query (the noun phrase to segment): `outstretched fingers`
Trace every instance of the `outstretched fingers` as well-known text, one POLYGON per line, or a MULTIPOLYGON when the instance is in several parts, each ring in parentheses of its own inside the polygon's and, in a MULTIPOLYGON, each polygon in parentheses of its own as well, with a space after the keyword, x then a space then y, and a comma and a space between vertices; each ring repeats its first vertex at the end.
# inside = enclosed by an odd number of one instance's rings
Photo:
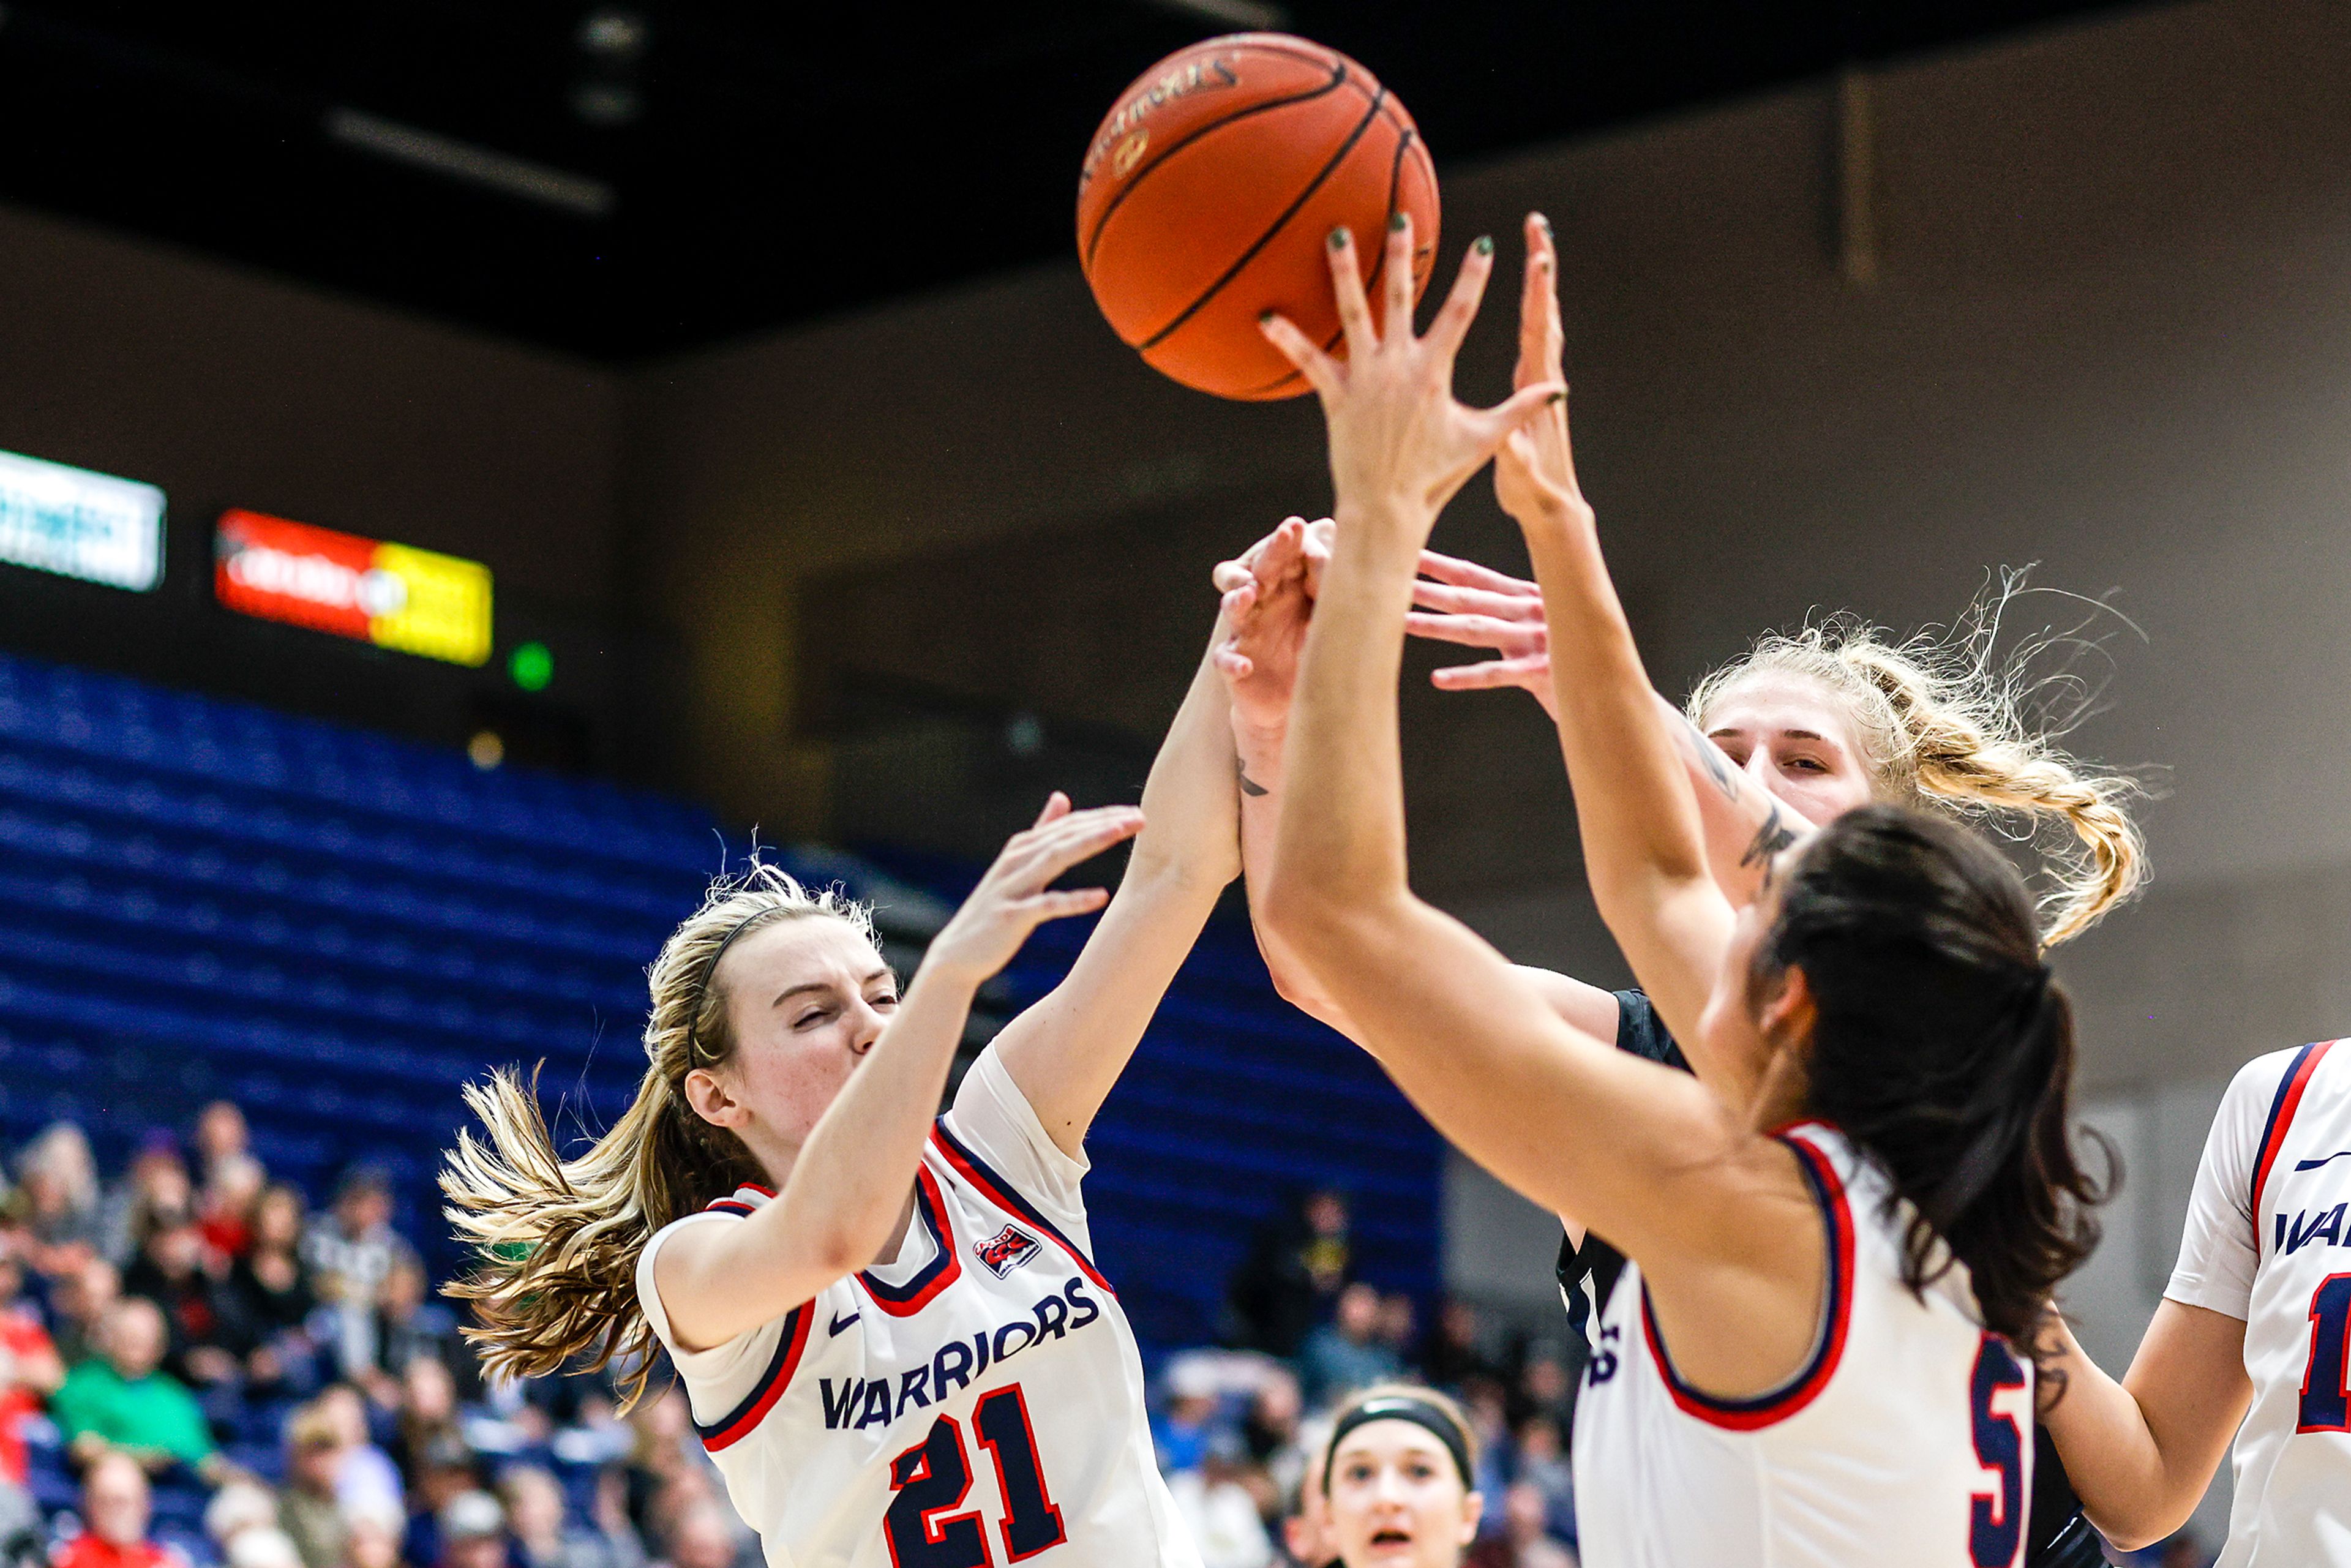
POLYGON ((1473 614, 1437 614, 1408 612, 1405 622, 1407 633, 1427 640, 1492 649, 1516 657, 1547 652, 1547 629, 1538 624, 1473 614))
POLYGON ((1354 236, 1343 226, 1332 230, 1326 247, 1326 256, 1332 274, 1337 308, 1350 360, 1361 361, 1377 347, 1381 338, 1365 293, 1354 236))
POLYGON ((1442 667, 1431 671, 1431 683, 1441 690, 1461 691, 1527 687, 1539 679, 1548 679, 1550 666, 1547 654, 1510 657, 1442 667))
POLYGON ((1527 254, 1520 306, 1520 354, 1514 374, 1514 386, 1525 387, 1547 381, 1562 381, 1563 336, 1558 301, 1556 249, 1550 225, 1541 213, 1529 213, 1524 225, 1527 254))
MULTIPOLYGON (((1281 314, 1270 311, 1260 317, 1260 330, 1326 402, 1342 391, 1343 382, 1340 368, 1334 360, 1281 314)), ((1359 283, 1356 291, 1359 301, 1362 292, 1359 283)))
POLYGON ((1417 609, 1453 614, 1485 614, 1515 621, 1541 622, 1543 619, 1540 600, 1519 594, 1465 588, 1416 578, 1413 586, 1413 602, 1417 609))
POLYGON ((1422 576, 1444 583, 1516 596, 1540 598, 1540 586, 1531 580, 1520 579, 1468 559, 1426 549, 1420 553, 1418 570, 1422 576))
POLYGON ((1414 252, 1414 229, 1410 214, 1400 208, 1391 215, 1384 261, 1384 319, 1381 329, 1384 340, 1395 341, 1410 338, 1415 298, 1412 263, 1414 252))
POLYGON ((1446 301, 1434 320, 1424 340, 1432 351, 1443 355, 1448 363, 1458 352, 1476 318, 1492 267, 1493 243, 1490 236, 1481 236, 1469 247, 1446 301))

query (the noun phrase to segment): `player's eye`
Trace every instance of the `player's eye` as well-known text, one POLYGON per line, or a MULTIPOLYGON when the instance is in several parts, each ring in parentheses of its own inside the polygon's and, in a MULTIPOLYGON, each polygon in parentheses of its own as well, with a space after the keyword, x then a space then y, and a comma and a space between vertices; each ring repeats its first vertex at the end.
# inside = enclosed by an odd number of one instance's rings
POLYGON ((795 1028, 805 1029, 828 1019, 832 1016, 832 1010, 829 1008, 817 1008, 806 1012, 795 1020, 795 1028))
POLYGON ((900 998, 894 992, 883 992, 872 998, 869 1005, 878 1009, 889 1009, 896 1008, 899 1004, 900 998))
POLYGON ((1824 762, 1815 757, 1796 755, 1783 758, 1782 766, 1792 771, 1817 774, 1826 774, 1829 770, 1824 762))

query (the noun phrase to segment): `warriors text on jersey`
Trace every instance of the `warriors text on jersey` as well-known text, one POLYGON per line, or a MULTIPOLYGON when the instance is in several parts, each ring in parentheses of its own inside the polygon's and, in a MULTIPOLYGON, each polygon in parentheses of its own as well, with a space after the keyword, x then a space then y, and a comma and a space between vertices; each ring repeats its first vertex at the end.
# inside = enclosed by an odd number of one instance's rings
POLYGON ((653 1283, 653 1258, 680 1225, 737 1223, 770 1197, 751 1186, 664 1229, 646 1247, 636 1275, 640 1302, 683 1376, 697 1427, 739 1512, 758 1530, 770 1568, 988 1568, 1037 1558, 1040 1568, 1197 1568, 1197 1555, 1155 1465, 1138 1349, 1113 1292, 1093 1267, 1079 1183, 1086 1166, 1055 1146, 994 1052, 983 1052, 928 1143, 916 1180, 916 1218, 896 1259, 831 1285, 814 1299, 712 1350, 679 1352, 653 1283))
POLYGON ((2278 1568, 2351 1562, 2351 1393, 2346 1393, 2346 1340, 2351 1334, 2351 1044, 2337 1040, 2262 1056, 2240 1070, 2215 1116, 2193 1187, 2179 1259, 2166 1296, 2245 1322, 2243 1362, 2252 1385, 2252 1403, 2232 1449, 2234 1492, 2229 1534, 2218 1568, 2278 1568))
POLYGON ((1900 1563, 1914 1568, 2014 1568, 2023 1558, 2026 1504, 2032 1487, 2032 1367, 1980 1324, 1964 1266, 1955 1266, 1917 1297, 1900 1280, 1900 1251, 1907 1205, 1886 1210, 1886 1183, 1842 1135, 1815 1122, 1785 1133, 1816 1196, 1827 1228, 1830 1275, 1821 1332, 1802 1370, 1778 1391, 1752 1399, 1715 1399, 1680 1382, 1651 1319, 1637 1265, 1630 1265, 1608 1303, 1577 1413, 1573 1466, 1584 1563, 1594 1568, 1670 1568, 1697 1563, 1811 1568, 1900 1563))

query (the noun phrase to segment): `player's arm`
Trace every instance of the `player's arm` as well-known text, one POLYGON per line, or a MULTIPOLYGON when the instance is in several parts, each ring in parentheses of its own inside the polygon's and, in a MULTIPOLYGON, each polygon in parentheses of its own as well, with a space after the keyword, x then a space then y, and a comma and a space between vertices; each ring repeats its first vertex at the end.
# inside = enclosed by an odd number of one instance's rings
MULTIPOLYGON (((1205 653, 1149 774, 1141 803, 1145 821, 1114 898, 1062 984, 1005 1027, 990 1046, 1050 1134, 1065 1154, 1078 1155, 1092 1118, 1124 1069, 1154 1013, 1224 889, 1240 872, 1235 781, 1236 763, 1223 687, 1205 653)), ((1208 645, 1213 651, 1225 633, 1221 620, 1208 645)))
POLYGON ((2062 1349, 2055 1367, 2066 1379, 2061 1398, 2043 1418, 2089 1521, 2116 1546, 2132 1552, 2169 1536, 2186 1522, 2204 1495, 2251 1402, 2251 1385, 2242 1364, 2245 1322, 2224 1313, 2166 1298, 2159 1305, 2126 1376, 2119 1382, 2096 1366, 2061 1323, 2062 1349))
MULTIPOLYGON (((762 1324, 875 1260, 903 1228, 916 1170, 977 988, 1008 963, 1036 925, 1102 908, 1109 895, 1102 889, 1048 891, 1055 878, 1142 829, 1142 813, 1128 806, 1074 812, 1057 791, 1034 827, 1015 836, 926 951, 923 965, 868 1054, 811 1130, 775 1199, 742 1220, 688 1225, 669 1235, 653 1261, 654 1282, 679 1349, 708 1349, 762 1324)), ((684 1081, 692 1109, 717 1125, 727 1126, 744 1114, 718 1074, 697 1068, 684 1081)))
MULTIPOLYGON (((1792 1155, 1751 1132, 1695 1079, 1625 1054, 1562 1021, 1503 957, 1465 926, 1414 897, 1407 885, 1395 688, 1416 557, 1440 505, 1554 389, 1527 387, 1496 411, 1468 412, 1451 400, 1449 369, 1489 267, 1485 250, 1474 253, 1426 340, 1411 340, 1408 222, 1390 236, 1387 338, 1374 335, 1352 252, 1336 245, 1332 263, 1349 351, 1342 367, 1278 317, 1269 332, 1322 395, 1339 501, 1337 540, 1301 658, 1287 796, 1280 808, 1265 917, 1356 1022, 1398 1085, 1458 1147, 1517 1190, 1551 1208, 1582 1215, 1667 1282, 1706 1385, 1759 1390, 1799 1356, 1815 1328, 1825 1239, 1792 1155)), ((1685 827, 1687 859, 1698 861, 1694 807, 1668 742, 1656 736, 1637 778, 1685 827)))
MULTIPOLYGON (((1423 638, 1495 651, 1499 657, 1431 671, 1432 683, 1444 690, 1461 691, 1519 687, 1534 695, 1556 724, 1561 718, 1554 693, 1548 629, 1539 585, 1458 558, 1425 550, 1408 630, 1423 638)), ((1659 693, 1656 697, 1698 794, 1708 863, 1716 882, 1735 904, 1749 902, 1761 891, 1766 857, 1754 853, 1757 845, 1787 831, 1802 834, 1813 825, 1761 787, 1659 693)))

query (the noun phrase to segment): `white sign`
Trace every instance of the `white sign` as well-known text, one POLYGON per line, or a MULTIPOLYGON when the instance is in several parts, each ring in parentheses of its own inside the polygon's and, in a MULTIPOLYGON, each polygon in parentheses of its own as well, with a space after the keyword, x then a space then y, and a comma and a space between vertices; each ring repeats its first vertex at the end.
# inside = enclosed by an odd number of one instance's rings
POLYGON ((161 580, 164 493, 157 486, 0 451, 0 560, 128 590, 152 591, 161 580))

